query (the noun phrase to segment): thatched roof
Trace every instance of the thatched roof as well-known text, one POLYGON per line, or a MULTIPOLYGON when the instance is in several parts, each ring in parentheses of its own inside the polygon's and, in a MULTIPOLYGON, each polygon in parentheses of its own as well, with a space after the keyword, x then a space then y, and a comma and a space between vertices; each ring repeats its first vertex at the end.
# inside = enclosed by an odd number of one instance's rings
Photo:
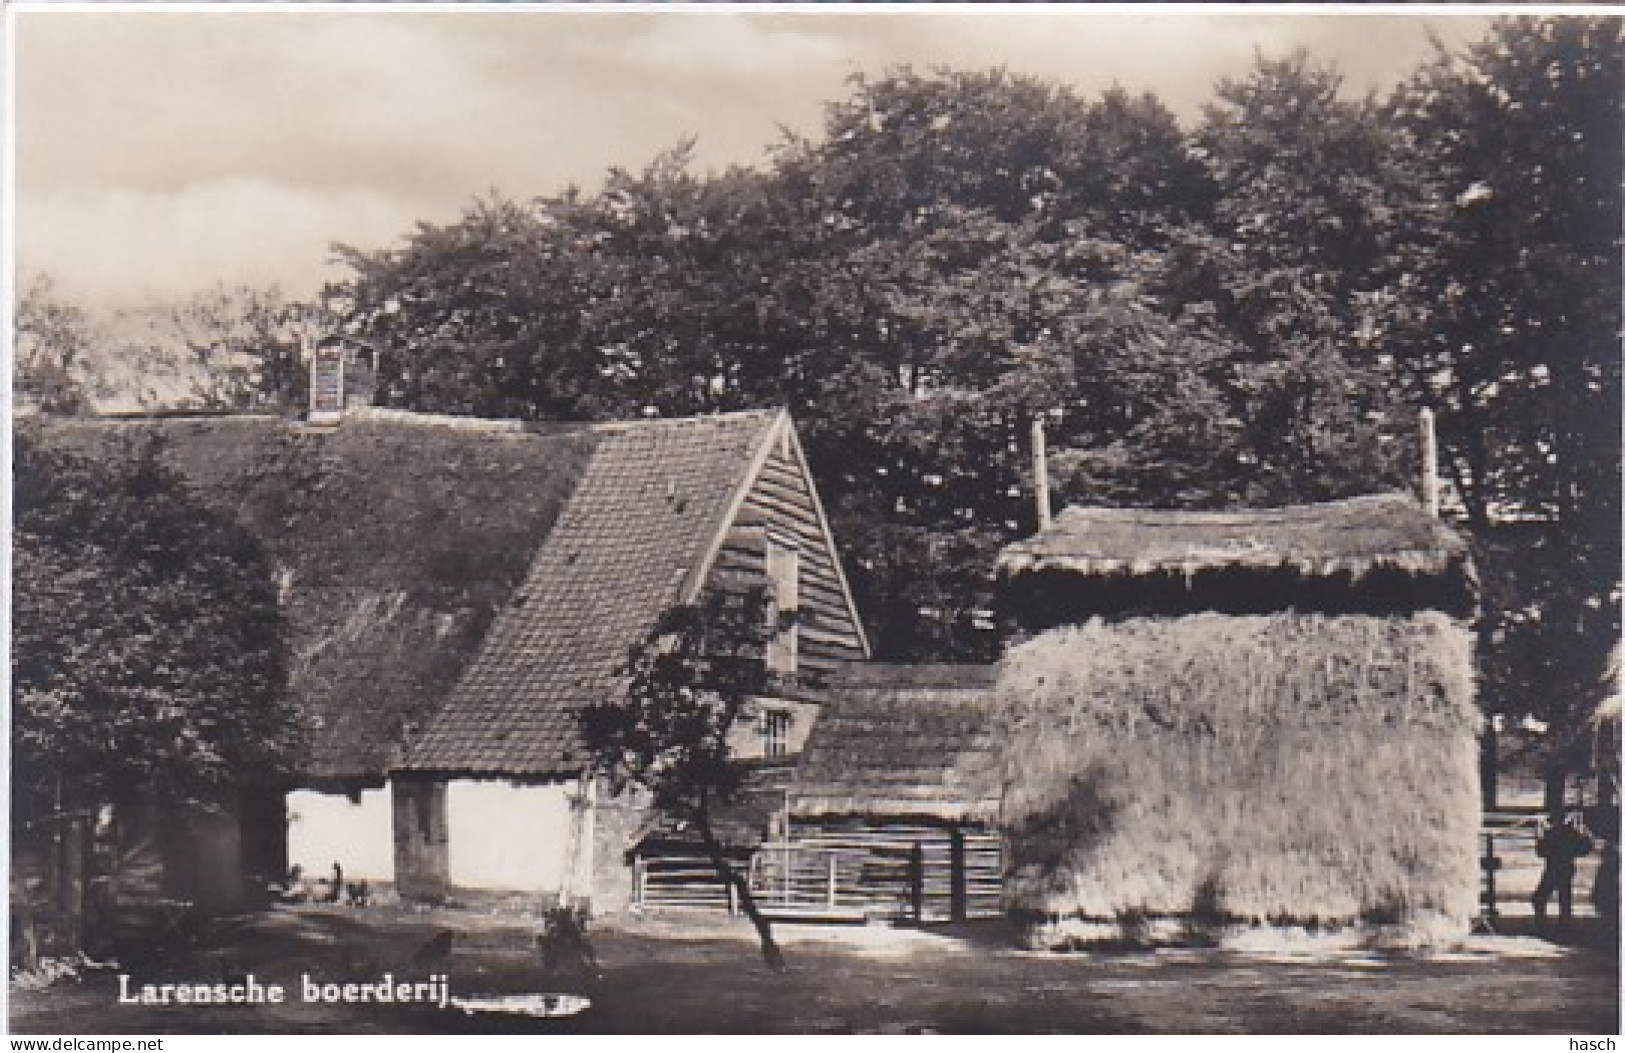
POLYGON ((156 440, 163 460, 190 482, 201 499, 235 515, 265 547, 275 567, 289 639, 290 688, 306 721, 306 754, 299 768, 305 783, 380 781, 403 741, 437 706, 474 653, 495 611, 506 605, 601 439, 591 429, 577 428, 542 435, 505 423, 366 412, 336 429, 311 428, 269 417, 138 418, 42 422, 42 441, 93 457, 133 456, 140 443, 156 440))
POLYGON ((299 768, 305 784, 379 782, 396 767, 451 773, 554 775, 578 769, 576 708, 602 699, 627 646, 697 571, 757 450, 765 445, 781 413, 753 412, 692 419, 558 426, 359 410, 334 429, 312 427, 271 417, 222 416, 45 421, 43 441, 94 457, 130 456, 149 440, 205 500, 235 515, 261 541, 273 561, 290 640, 290 688, 306 721, 307 753, 299 768))
POLYGON ((1266 509, 1207 511, 1067 507, 1048 530, 1008 546, 999 556, 998 567, 1007 577, 1037 571, 1058 571, 1087 576, 1141 575, 1171 573, 1188 576, 1221 569, 1291 570, 1305 577, 1360 576, 1380 567, 1423 576, 1440 576, 1468 560, 1466 542, 1407 495, 1392 492, 1318 504, 1266 509))
POLYGON ((992 761, 995 666, 891 665, 861 664, 827 687, 821 711, 798 764, 790 789, 790 814, 802 818, 849 815, 958 821, 991 819, 998 811, 1000 789, 992 761))

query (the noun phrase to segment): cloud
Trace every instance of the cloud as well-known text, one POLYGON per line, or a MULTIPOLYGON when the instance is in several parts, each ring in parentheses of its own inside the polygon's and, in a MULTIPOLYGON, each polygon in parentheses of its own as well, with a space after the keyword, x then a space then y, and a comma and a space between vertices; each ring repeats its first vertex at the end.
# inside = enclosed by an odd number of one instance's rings
POLYGON ((648 19, 631 32, 601 41, 595 50, 605 59, 652 74, 698 79, 771 78, 777 80, 796 76, 809 70, 822 71, 838 67, 852 53, 841 37, 817 31, 814 23, 777 17, 691 10, 679 16, 648 19))
POLYGON ((275 284, 302 295, 341 271, 327 262, 334 241, 370 246, 391 242, 408 229, 423 205, 394 195, 356 190, 336 194, 303 192, 257 179, 228 179, 202 183, 173 191, 70 188, 45 194, 18 208, 18 274, 48 273, 59 278, 68 291, 90 297, 102 306, 128 306, 222 283, 275 284))
POLYGON ((598 185, 611 165, 636 169, 686 135, 696 135, 701 166, 762 163, 781 126, 816 135, 824 102, 846 94, 845 77, 901 65, 1005 68, 1065 82, 1090 95, 1112 84, 1155 92, 1189 122, 1221 76, 1244 74, 1256 49, 1279 52, 1301 45, 1342 65, 1354 91, 1390 83, 1428 55, 1424 24, 1457 41, 1482 35, 1487 18, 1277 15, 1091 11, 1077 6, 933 10, 923 5, 907 10, 680 10, 338 10, 22 12, 15 20, 18 239, 22 260, 105 299, 180 292, 222 278, 280 282, 300 296, 322 279, 329 242, 392 243, 416 221, 452 219, 471 198, 493 190, 521 198, 598 185))

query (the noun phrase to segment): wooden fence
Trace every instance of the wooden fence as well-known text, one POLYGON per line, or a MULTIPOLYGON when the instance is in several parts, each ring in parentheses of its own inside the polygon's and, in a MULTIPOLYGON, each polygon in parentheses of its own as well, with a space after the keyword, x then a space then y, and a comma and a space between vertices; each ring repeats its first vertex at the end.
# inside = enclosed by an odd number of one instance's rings
MULTIPOLYGON (((796 828, 788 841, 764 844, 747 857, 735 856, 734 863, 746 871, 753 898, 771 916, 809 920, 860 920, 868 918, 935 922, 1001 915, 1003 847, 997 834, 984 829, 886 824, 796 828)), ((734 894, 717 877, 709 860, 695 851, 668 846, 639 854, 634 863, 635 901, 643 909, 737 910, 734 894)))

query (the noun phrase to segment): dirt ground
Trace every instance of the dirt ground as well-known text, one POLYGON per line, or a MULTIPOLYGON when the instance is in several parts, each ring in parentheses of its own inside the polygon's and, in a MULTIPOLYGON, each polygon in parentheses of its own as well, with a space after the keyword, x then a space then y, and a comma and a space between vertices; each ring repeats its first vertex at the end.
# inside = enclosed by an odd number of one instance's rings
POLYGON ((35 991, 11 987, 10 1023, 13 1033, 58 1034, 217 1033, 628 1032, 681 1033, 1494 1033, 1619 1034, 1619 944, 1592 926, 1571 934, 1566 945, 1520 932, 1475 937, 1459 950, 1424 956, 1383 956, 1362 952, 1296 954, 1282 945, 1255 951, 1182 950, 1061 954, 1016 951, 999 924, 927 931, 873 927, 778 927, 792 971, 778 976, 763 967, 747 924, 723 918, 631 919, 597 923, 591 934, 602 974, 545 980, 534 947, 535 922, 520 916, 473 912, 300 907, 215 923, 182 945, 122 966, 134 983, 216 982, 251 971, 262 982, 287 984, 292 1001, 280 1006, 120 1006, 115 973, 97 971, 35 991), (540 1021, 397 1006, 305 1004, 296 995, 302 972, 319 981, 374 981, 388 970, 399 980, 448 973, 453 996, 564 990, 588 995, 592 1008, 568 1020, 540 1021), (452 931, 449 951, 438 956, 431 940, 452 931))

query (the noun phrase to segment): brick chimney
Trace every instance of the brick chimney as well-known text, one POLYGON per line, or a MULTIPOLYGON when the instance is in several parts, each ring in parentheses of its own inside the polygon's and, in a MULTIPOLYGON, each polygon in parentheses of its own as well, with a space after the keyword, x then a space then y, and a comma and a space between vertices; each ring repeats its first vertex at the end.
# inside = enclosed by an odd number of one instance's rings
POLYGON ((363 342, 341 335, 331 335, 318 342, 312 354, 308 412, 309 423, 332 424, 341 420, 347 410, 371 404, 376 385, 376 350, 363 342))

